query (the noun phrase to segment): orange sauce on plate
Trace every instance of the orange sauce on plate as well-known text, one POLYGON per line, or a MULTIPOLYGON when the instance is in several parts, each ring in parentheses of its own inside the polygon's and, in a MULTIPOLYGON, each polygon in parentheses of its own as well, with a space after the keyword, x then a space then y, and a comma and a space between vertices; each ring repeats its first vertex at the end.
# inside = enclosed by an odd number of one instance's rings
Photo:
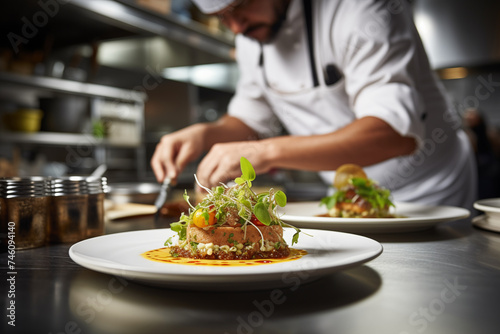
POLYGON ((153 261, 167 263, 172 263, 185 265, 208 266, 249 266, 260 265, 284 262, 296 260, 307 254, 307 251, 303 250, 290 248, 290 256, 283 258, 271 258, 261 259, 239 260, 215 260, 199 259, 176 257, 170 255, 170 246, 162 248, 151 250, 140 255, 147 259, 153 261))

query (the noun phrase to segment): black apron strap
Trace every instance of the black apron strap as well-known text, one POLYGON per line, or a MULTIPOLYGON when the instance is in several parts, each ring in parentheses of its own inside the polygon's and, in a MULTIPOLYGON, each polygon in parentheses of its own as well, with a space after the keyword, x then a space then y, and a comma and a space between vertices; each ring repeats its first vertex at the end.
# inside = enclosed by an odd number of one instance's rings
POLYGON ((316 66, 314 54, 313 32, 312 21, 312 0, 303 0, 303 5, 305 17, 307 33, 308 51, 310 61, 312 77, 313 81, 313 86, 315 87, 319 86, 319 82, 316 70, 316 66))
MULTIPOLYGON (((311 0, 303 0, 303 6, 306 25, 306 33, 308 48, 308 54, 311 67, 311 71, 313 83, 314 88, 319 86, 319 81, 318 76, 316 70, 316 64, 314 54, 313 34, 312 27, 312 5, 311 0)), ((259 58, 259 66, 263 68, 264 60, 263 46, 264 45, 260 44, 261 50, 259 58)))

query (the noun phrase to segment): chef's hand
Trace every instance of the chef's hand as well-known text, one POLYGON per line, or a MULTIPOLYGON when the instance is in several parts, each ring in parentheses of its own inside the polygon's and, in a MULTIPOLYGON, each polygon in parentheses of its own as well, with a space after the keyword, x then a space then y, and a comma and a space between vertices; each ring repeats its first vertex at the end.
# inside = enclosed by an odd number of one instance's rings
POLYGON ((241 176, 240 161, 241 156, 247 158, 255 169, 256 174, 260 174, 268 172, 271 168, 269 161, 267 161, 263 146, 261 141, 242 141, 238 142, 222 143, 214 145, 198 166, 197 177, 200 184, 208 188, 216 186, 221 182, 227 182, 237 177, 241 176))
POLYGON ((164 135, 157 145, 151 160, 151 166, 158 182, 162 183, 166 176, 169 176, 175 183, 179 175, 188 163, 196 159, 200 156, 204 149, 203 128, 197 124, 191 126, 170 134, 164 135))

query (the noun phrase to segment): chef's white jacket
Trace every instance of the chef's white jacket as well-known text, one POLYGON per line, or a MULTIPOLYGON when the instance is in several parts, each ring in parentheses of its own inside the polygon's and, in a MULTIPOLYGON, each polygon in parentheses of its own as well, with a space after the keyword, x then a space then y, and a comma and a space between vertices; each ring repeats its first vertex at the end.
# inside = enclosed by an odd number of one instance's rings
MULTIPOLYGON (((282 125, 290 135, 303 136, 333 132, 359 118, 373 116, 382 119, 402 135, 417 138, 418 150, 410 156, 394 158, 365 168, 368 176, 391 190, 395 201, 462 206, 470 209, 476 197, 476 169, 472 151, 458 116, 447 99, 443 88, 431 70, 421 42, 412 20, 410 10, 404 0, 373 1, 369 0, 312 0, 312 28, 313 62, 309 57, 307 31, 302 0, 291 0, 285 21, 273 42, 263 45, 239 34, 236 40, 237 58, 240 74, 237 91, 228 108, 228 113, 240 119, 263 137, 278 135, 282 125), (314 87, 312 71, 315 70, 320 85, 314 87)), ((319 173, 327 184, 332 184, 334 171, 324 171, 319 173)))

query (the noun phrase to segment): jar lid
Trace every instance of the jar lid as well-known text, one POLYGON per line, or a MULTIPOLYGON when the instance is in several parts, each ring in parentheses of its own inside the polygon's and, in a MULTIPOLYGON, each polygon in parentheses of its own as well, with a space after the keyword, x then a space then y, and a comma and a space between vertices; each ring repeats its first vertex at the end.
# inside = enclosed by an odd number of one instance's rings
POLYGON ((67 176, 69 177, 52 178, 49 180, 50 190, 50 194, 53 196, 76 195, 82 195, 87 194, 87 185, 85 177, 77 176, 67 176))
POLYGON ((36 176, 32 177, 20 177, 0 178, 0 197, 4 198, 27 197, 38 197, 47 196, 49 193, 49 187, 47 178, 36 176))
POLYGON ((107 193, 108 191, 107 179, 106 177, 96 178, 90 177, 86 179, 88 191, 89 194, 94 194, 107 193))

